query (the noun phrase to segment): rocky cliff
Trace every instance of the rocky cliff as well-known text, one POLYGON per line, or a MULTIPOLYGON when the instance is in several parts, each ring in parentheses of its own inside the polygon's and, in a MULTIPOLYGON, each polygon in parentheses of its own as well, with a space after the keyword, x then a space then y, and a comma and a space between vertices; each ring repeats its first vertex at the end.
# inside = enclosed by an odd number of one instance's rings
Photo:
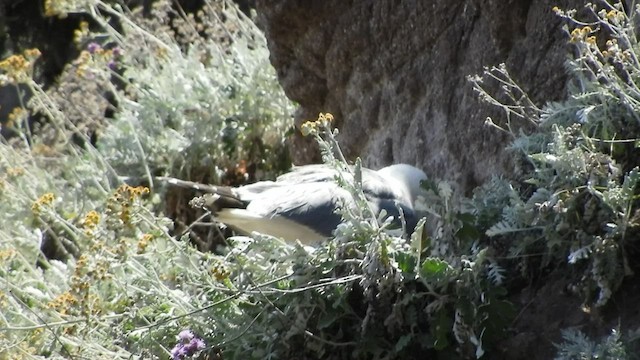
MULTIPOLYGON (((509 138, 495 129, 483 125, 486 117, 505 118, 496 108, 480 102, 466 77, 482 72, 483 67, 505 63, 513 76, 537 102, 562 98, 566 79, 563 65, 568 50, 567 38, 561 29, 562 21, 552 11, 552 7, 581 8, 586 1, 514 0, 433 1, 355 0, 288 0, 276 1, 260 0, 256 2, 259 24, 265 31, 273 63, 288 96, 300 104, 297 122, 316 118, 319 112, 332 112, 339 121, 343 149, 349 158, 361 156, 367 166, 378 167, 394 162, 417 164, 435 177, 452 181, 467 191, 494 174, 509 173, 511 156, 504 150, 509 138)), ((298 138, 295 142, 294 158, 298 164, 313 161, 317 156, 306 139, 298 138)))

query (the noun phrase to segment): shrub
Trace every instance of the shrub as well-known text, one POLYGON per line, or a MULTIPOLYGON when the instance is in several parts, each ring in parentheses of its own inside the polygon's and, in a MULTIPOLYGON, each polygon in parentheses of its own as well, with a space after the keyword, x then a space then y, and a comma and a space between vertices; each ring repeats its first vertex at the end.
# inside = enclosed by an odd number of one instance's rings
POLYGON ((568 329, 562 331, 564 342, 555 346, 558 348, 558 354, 555 358, 556 360, 601 359, 623 360, 628 359, 627 353, 621 341, 621 337, 619 331, 614 329, 611 334, 602 343, 596 343, 588 338, 585 334, 575 329, 568 329))
MULTIPOLYGON (((0 358, 61 357, 94 357, 127 358, 133 355, 167 358, 175 348, 178 356, 212 350, 215 339, 231 340, 249 320, 241 309, 250 300, 233 301, 251 288, 237 290, 229 280, 228 257, 198 252, 184 239, 177 239, 171 234, 172 222, 163 216, 157 205, 161 201, 157 190, 120 184, 121 177, 187 173, 186 164, 209 170, 210 181, 222 180, 225 170, 243 163, 256 165, 256 176, 271 176, 288 166, 284 134, 290 126, 291 106, 276 82, 274 70, 269 66, 265 42, 253 23, 227 1, 206 1, 205 9, 194 17, 172 13, 167 1, 156 4, 153 20, 142 17, 142 13, 95 1, 77 2, 47 1, 47 12, 54 15, 83 10, 93 16, 92 26, 84 22, 75 37, 81 52, 77 60, 68 65, 55 87, 46 89, 30 78, 39 52, 33 49, 0 62, 0 80, 28 88, 33 95, 26 108, 13 113, 14 139, 0 143, 0 211, 5 215, 0 230, 0 358), (195 335, 189 342, 175 341, 176 334, 188 327, 195 335), (90 137, 92 131, 99 131, 97 149, 90 137), (214 42, 222 32, 227 42, 214 42), (205 351, 199 340, 209 344, 205 351), (46 121, 33 121, 38 115, 46 121)), ((268 271, 255 279, 270 278, 268 271)))
POLYGON ((485 70, 485 79, 498 80, 511 103, 502 104, 486 91, 481 77, 470 78, 475 88, 484 99, 500 106, 506 111, 508 120, 505 129, 489 119, 488 123, 513 135, 512 149, 523 156, 522 186, 511 191, 500 220, 486 232, 490 236, 504 239, 510 243, 511 257, 544 250, 542 266, 561 260, 576 267, 582 278, 575 288, 583 298, 586 307, 605 305, 624 277, 633 273, 628 253, 636 237, 639 175, 635 144, 640 133, 637 81, 639 66, 636 56, 638 45, 633 26, 633 18, 638 10, 632 9, 632 17, 628 17, 620 3, 613 5, 603 1, 603 10, 591 4, 586 6, 593 20, 586 23, 575 18, 576 11, 553 10, 568 21, 567 31, 576 52, 568 64, 572 79, 567 100, 537 107, 511 78, 504 65, 485 70), (534 125, 534 131, 518 130, 514 123, 518 119, 534 125))

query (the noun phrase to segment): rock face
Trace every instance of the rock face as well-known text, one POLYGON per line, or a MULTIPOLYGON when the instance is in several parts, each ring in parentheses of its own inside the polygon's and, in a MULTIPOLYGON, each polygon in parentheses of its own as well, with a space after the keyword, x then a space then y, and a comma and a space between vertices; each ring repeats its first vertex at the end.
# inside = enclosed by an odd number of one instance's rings
MULTIPOLYGON (((536 102, 562 98, 566 76, 563 64, 567 57, 567 38, 561 29, 562 21, 551 10, 554 5, 563 8, 582 8, 586 1, 510 0, 397 1, 391 0, 283 0, 279 1, 257 0, 258 23, 266 33, 272 62, 289 97, 300 104, 296 123, 315 118, 319 112, 332 112, 338 120, 343 150, 349 159, 361 156, 366 166, 380 167, 396 161, 419 165, 435 178, 450 180, 466 191, 494 174, 509 173, 512 155, 503 150, 510 139, 504 134, 483 124, 488 115, 499 121, 505 117, 497 108, 481 102, 466 77, 482 72, 483 67, 506 63, 511 74, 536 102)), ((318 159, 307 139, 297 138, 295 142, 294 160, 299 164, 318 159)))

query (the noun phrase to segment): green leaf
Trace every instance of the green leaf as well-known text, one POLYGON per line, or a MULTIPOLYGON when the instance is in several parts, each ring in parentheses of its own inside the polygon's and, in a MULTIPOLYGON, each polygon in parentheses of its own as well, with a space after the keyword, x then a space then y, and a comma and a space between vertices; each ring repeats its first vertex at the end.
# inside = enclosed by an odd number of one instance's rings
POLYGON ((453 190, 451 186, 448 182, 443 181, 438 183, 438 194, 446 201, 450 200, 452 196, 453 192, 453 190))
POLYGON ((431 257, 426 259, 422 264, 420 271, 420 276, 428 282, 433 282, 437 285, 442 285, 449 280, 449 276, 452 271, 451 266, 446 262, 440 259, 431 257))
POLYGON ((360 190, 362 187, 362 163, 360 158, 357 158, 354 165, 354 185, 358 187, 360 190))
POLYGON ((439 259, 435 258, 428 258, 423 262, 421 275, 426 276, 438 276, 443 274, 446 272, 448 265, 447 263, 439 259))
POLYGON ((422 218, 418 222, 412 235, 411 236, 411 241, 410 243, 412 248, 415 249, 418 254, 421 254, 428 246, 428 240, 429 240, 427 235, 424 231, 424 227, 426 222, 426 218, 422 218))
POLYGON ((438 185, 435 181, 430 179, 425 179, 427 180, 422 180, 420 184, 422 188, 428 191, 432 191, 434 193, 438 195, 438 185))
POLYGON ((408 274, 415 274, 416 267, 417 263, 416 258, 413 254, 409 253, 401 252, 395 256, 395 260, 397 261, 398 267, 403 273, 408 274))
POLYGON ((634 191, 640 179, 640 173, 638 167, 635 167, 626 175, 622 186, 623 194, 630 202, 632 200, 634 195, 634 191))
POLYGON ((453 325, 453 320, 450 315, 446 308, 442 308, 437 314, 436 318, 431 323, 431 331, 436 337, 433 344, 435 350, 440 351, 450 346, 449 335, 453 325))
POLYGON ((475 311, 475 306, 474 304, 468 297, 464 296, 465 297, 460 297, 456 303, 456 309, 461 313, 464 320, 468 321, 474 317, 475 311))
POLYGON ((463 240, 469 241, 474 240, 479 238, 481 233, 474 224, 476 218, 471 214, 457 214, 457 218, 462 222, 462 226, 456 233, 456 237, 457 237, 463 240))
POLYGON ((478 317, 483 319, 480 326, 483 328, 482 335, 483 342, 489 346, 497 344, 504 336, 507 329, 516 315, 516 311, 514 305, 508 301, 504 300, 491 299, 488 304, 484 305, 478 307, 478 317))
POLYGON ((490 237, 521 231, 525 230, 527 229, 518 228, 509 222, 505 220, 499 222, 491 227, 486 231, 486 235, 490 237))
POLYGON ((395 352, 397 353, 403 350, 411 341, 413 337, 413 335, 411 334, 407 334, 400 337, 395 346, 395 352))
POLYGON ((330 326, 335 323, 338 318, 340 317, 339 312, 333 311, 329 311, 331 312, 327 312, 323 313, 323 315, 319 317, 317 325, 318 329, 324 329, 330 326))

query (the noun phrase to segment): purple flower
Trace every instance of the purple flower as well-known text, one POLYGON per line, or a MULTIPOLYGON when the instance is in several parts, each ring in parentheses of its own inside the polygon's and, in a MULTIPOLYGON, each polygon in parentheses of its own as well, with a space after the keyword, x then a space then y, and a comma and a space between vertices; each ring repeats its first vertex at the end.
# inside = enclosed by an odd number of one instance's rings
POLYGON ((188 330, 182 330, 178 335, 178 339, 182 344, 186 343, 190 341, 195 337, 194 333, 190 330, 186 329, 188 330))
POLYGON ((109 60, 107 64, 108 68, 112 70, 116 70, 117 67, 117 63, 113 60, 109 60))
POLYGON ((92 42, 88 44, 87 49, 89 52, 89 53, 93 54, 101 48, 101 47, 98 43, 94 42, 92 42))
POLYGON ((191 339, 191 340, 185 347, 190 354, 191 355, 192 355, 198 351, 203 350, 206 346, 205 341, 200 338, 195 338, 191 339))
POLYGON ((173 347, 170 353, 173 360, 177 360, 181 359, 181 354, 184 350, 184 346, 181 344, 177 344, 177 345, 173 347))
POLYGON ((112 53, 115 58, 118 58, 123 55, 123 50, 119 47, 115 47, 112 49, 112 53))
POLYGON ((196 337, 193 331, 187 329, 182 331, 177 335, 178 343, 171 349, 171 356, 172 360, 182 360, 188 357, 195 355, 197 352, 205 349, 206 345, 203 339, 196 337))
POLYGON ((189 353, 189 350, 183 345, 185 344, 177 344, 171 351, 171 358, 174 360, 180 360, 192 355, 194 354, 189 353))

